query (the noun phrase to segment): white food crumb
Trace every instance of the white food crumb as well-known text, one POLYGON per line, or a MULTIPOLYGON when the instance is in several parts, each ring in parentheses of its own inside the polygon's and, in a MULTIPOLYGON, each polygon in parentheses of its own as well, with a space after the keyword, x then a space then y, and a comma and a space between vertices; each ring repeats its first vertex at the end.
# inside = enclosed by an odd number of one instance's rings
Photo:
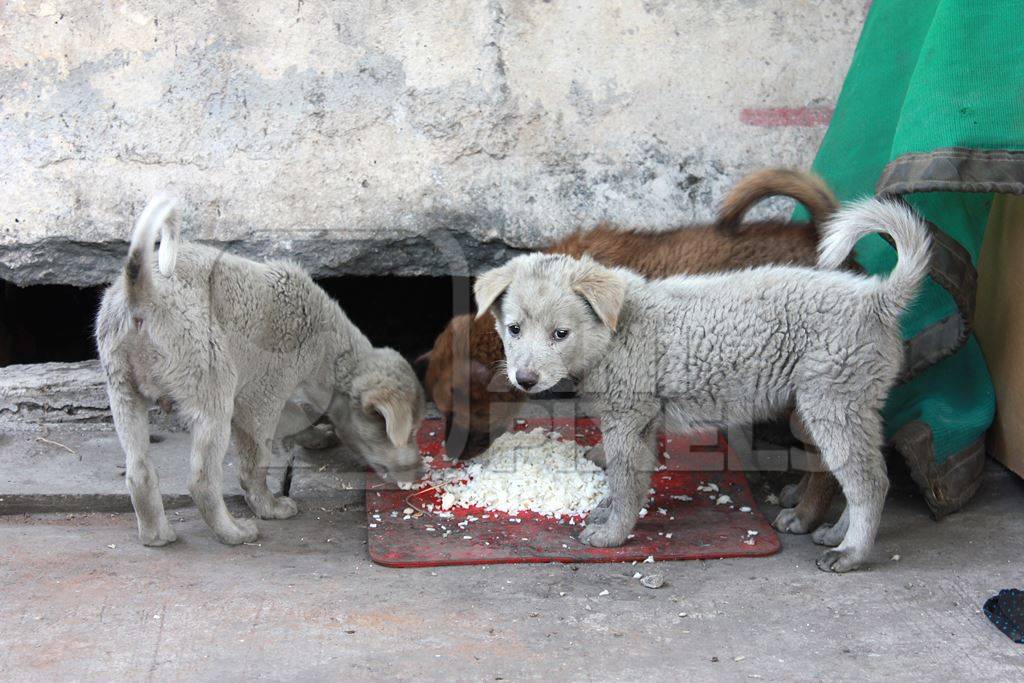
POLYGON ((643 559, 643 563, 654 563, 654 559, 653 555, 649 555, 644 561, 643 559))
POLYGON ((716 505, 731 504, 732 500, 730 496, 724 494, 719 496, 716 500, 716 505))
POLYGON ((640 572, 636 572, 633 574, 633 578, 635 579, 639 579, 643 577, 643 574, 640 572))
POLYGON ((661 588, 665 582, 664 576, 659 573, 655 573, 643 577, 640 582, 645 588, 656 589, 661 588))
POLYGON ((639 512, 639 517, 641 518, 645 517, 648 513, 649 512, 645 509, 641 509, 639 512))
POLYGON ((743 506, 739 508, 740 512, 745 512, 743 513, 751 512, 751 508, 747 506, 743 506))
POLYGON ((598 595, 599 597, 609 595, 609 591, 606 589, 604 590, 602 590, 598 595))
POLYGON ((902 557, 898 554, 894 554, 891 558, 892 561, 899 561, 901 558, 902 557))

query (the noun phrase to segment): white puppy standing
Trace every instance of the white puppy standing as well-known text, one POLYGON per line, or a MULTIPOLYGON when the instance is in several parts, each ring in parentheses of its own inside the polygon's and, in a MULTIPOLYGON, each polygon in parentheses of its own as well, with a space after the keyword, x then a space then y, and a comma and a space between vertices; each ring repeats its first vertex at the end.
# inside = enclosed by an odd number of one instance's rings
POLYGON ((545 391, 564 379, 577 380, 581 395, 593 401, 601 419, 611 494, 591 517, 579 539, 596 547, 622 544, 634 526, 656 464, 654 435, 663 417, 671 429, 686 432, 775 418, 794 406, 845 492, 848 507, 838 525, 847 525, 841 542, 818 559, 820 569, 843 572, 863 564, 873 544, 888 485, 883 455, 881 407, 900 370, 904 353, 898 318, 915 296, 930 259, 927 228, 907 207, 890 201, 864 200, 841 210, 824 229, 819 262, 821 268, 767 267, 731 273, 648 281, 627 270, 605 268, 592 260, 541 254, 524 255, 482 275, 474 285, 479 312, 491 310, 504 345, 510 383, 530 393, 545 391), (879 231, 892 235, 900 261, 887 280, 834 270, 845 260, 860 237, 879 231))
POLYGON ((222 497, 222 461, 232 435, 239 454, 239 477, 249 506, 259 518, 288 518, 298 510, 289 498, 275 498, 265 483, 272 441, 280 421, 285 432, 297 432, 310 424, 307 417, 289 398, 298 391, 327 414, 339 438, 376 469, 404 482, 419 477, 420 461, 415 435, 424 412, 424 393, 411 367, 395 350, 374 347, 341 310, 298 266, 285 262, 258 263, 197 244, 178 244, 178 222, 174 200, 159 196, 148 204, 135 225, 124 274, 106 291, 97 317, 96 336, 115 425, 126 456, 126 478, 143 544, 160 546, 177 539, 165 515, 156 472, 148 457, 149 435, 148 400, 170 398, 190 425, 193 438, 189 490, 204 520, 224 544, 254 541, 258 529, 252 520, 232 517, 222 497), (158 269, 152 261, 157 233, 161 234, 158 269))

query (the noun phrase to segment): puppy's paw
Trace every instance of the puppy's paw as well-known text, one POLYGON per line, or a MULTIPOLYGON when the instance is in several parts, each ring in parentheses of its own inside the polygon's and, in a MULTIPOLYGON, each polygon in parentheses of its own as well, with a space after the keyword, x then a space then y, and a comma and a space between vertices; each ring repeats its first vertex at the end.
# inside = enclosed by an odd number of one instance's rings
POLYGON ((165 522, 159 526, 157 530, 144 532, 140 531, 140 539, 143 545, 150 547, 161 547, 172 543, 177 540, 176 534, 171 526, 165 522))
POLYGON ((805 534, 809 532, 809 525, 797 513, 795 509, 783 509, 779 513, 773 523, 773 527, 780 532, 784 533, 799 534, 805 534))
POLYGON ((277 497, 273 502, 268 511, 269 514, 263 518, 278 519, 287 519, 295 516, 298 512, 297 504, 290 497, 277 497))
POLYGON ((579 540, 583 543, 596 547, 614 547, 622 545, 628 535, 628 530, 622 531, 614 525, 609 522, 602 523, 590 524, 579 534, 579 540))
POLYGON ((823 524, 812 533, 812 541, 819 545, 835 547, 839 545, 842 541, 846 530, 839 525, 823 524))
POLYGON ((862 561, 850 550, 831 549, 822 553, 816 561, 816 565, 820 570, 828 572, 843 573, 856 569, 862 565, 862 561))
POLYGON ((611 513, 610 506, 601 507, 600 505, 591 510, 586 519, 587 526, 596 525, 601 525, 606 523, 611 513))
POLYGON ((218 534, 218 539, 222 542, 228 545, 236 545, 253 542, 258 538, 258 528, 254 520, 250 519, 239 519, 235 518, 235 528, 224 534, 218 534))
POLYGON ((779 494, 779 505, 784 508, 794 508, 799 502, 801 497, 800 484, 796 483, 790 484, 783 487, 779 494))

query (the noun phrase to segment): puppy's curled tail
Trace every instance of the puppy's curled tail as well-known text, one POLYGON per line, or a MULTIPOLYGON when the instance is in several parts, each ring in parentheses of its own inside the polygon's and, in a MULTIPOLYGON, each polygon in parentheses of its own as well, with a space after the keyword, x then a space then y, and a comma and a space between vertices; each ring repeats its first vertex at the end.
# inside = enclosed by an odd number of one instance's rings
POLYGON ((908 205, 892 200, 868 198, 852 203, 838 211, 823 227, 823 238, 819 246, 819 268, 835 269, 848 258, 858 240, 866 235, 878 233, 889 235, 895 245, 898 261, 888 278, 881 281, 876 298, 881 313, 897 318, 912 302, 923 279, 927 273, 930 261, 931 241, 927 226, 908 205))
POLYGON ((716 224, 716 229, 731 235, 737 235, 741 230, 741 225, 747 212, 760 200, 774 196, 786 196, 799 202, 808 209, 813 225, 819 229, 838 208, 838 201, 822 179, 813 174, 792 169, 773 168, 759 171, 746 176, 737 182, 727 195, 721 207, 716 224))
POLYGON ((161 275, 168 276, 173 273, 176 262, 180 227, 176 200, 164 194, 158 194, 151 199, 136 221, 132 236, 125 270, 128 300, 132 309, 138 309, 151 301, 153 294, 153 276, 152 251, 159 230, 160 238, 158 265, 161 275))

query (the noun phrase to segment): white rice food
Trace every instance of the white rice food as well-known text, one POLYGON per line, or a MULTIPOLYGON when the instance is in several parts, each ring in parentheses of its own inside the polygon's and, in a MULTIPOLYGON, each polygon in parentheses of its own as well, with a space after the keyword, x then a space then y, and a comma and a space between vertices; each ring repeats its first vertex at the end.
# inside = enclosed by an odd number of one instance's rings
POLYGON ((574 441, 563 441, 558 433, 537 428, 532 431, 507 433, 497 438, 486 452, 461 469, 434 471, 433 476, 437 485, 443 511, 455 507, 476 507, 513 514, 528 511, 550 517, 574 516, 588 513, 607 494, 608 488, 604 471, 584 457, 585 449, 574 441))

